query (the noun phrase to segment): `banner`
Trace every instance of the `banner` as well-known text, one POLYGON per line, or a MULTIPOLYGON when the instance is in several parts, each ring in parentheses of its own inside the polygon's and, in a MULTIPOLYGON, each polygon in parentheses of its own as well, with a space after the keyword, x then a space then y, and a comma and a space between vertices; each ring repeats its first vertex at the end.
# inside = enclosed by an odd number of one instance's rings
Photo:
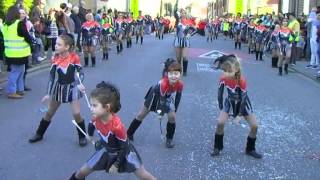
POLYGON ((243 11, 243 0, 236 0, 236 4, 235 13, 237 14, 238 13, 242 13, 243 11))
POLYGON ((133 14, 133 18, 136 19, 138 17, 139 13, 139 0, 130 0, 130 10, 133 14))

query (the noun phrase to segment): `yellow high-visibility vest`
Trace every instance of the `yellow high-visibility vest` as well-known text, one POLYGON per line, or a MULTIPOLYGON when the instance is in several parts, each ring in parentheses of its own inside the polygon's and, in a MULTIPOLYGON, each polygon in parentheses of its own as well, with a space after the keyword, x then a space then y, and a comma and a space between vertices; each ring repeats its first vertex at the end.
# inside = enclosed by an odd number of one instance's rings
POLYGON ((18 31, 17 33, 18 26, 18 22, 19 24, 20 20, 16 20, 14 23, 9 26, 5 24, 2 30, 4 40, 5 52, 4 52, 6 57, 12 58, 16 58, 27 57, 31 55, 31 49, 29 44, 25 41, 24 37, 18 36, 18 31))
POLYGON ((293 39, 297 42, 299 42, 300 38, 300 24, 296 19, 292 21, 288 24, 288 28, 289 28, 295 33, 294 36, 295 34, 295 39, 293 39), (295 32, 293 28, 296 26, 299 26, 299 31, 297 32, 295 32))
POLYGON ((229 23, 228 22, 224 22, 223 25, 223 31, 229 31, 229 23))

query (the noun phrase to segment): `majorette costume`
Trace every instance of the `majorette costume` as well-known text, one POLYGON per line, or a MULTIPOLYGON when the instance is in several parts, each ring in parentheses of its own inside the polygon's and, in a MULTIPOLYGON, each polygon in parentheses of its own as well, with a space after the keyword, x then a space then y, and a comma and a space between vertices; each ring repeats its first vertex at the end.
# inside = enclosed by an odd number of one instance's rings
POLYGON ((252 111, 252 109, 250 101, 248 95, 247 97, 246 85, 246 81, 242 76, 239 83, 234 79, 229 78, 222 76, 220 79, 218 94, 219 109, 224 111, 229 114, 230 114, 234 117, 239 116, 237 115, 245 116, 249 115, 252 111), (224 100, 223 98, 224 88, 226 87, 228 94, 228 95, 224 100))
POLYGON ((81 28, 82 32, 82 45, 85 46, 96 46, 97 44, 98 36, 100 32, 100 24, 98 22, 94 21, 86 21, 82 26, 81 28))
MULTIPOLYGON (((271 33, 270 38, 270 48, 272 51, 276 51, 278 53, 279 49, 280 51, 281 44, 280 46, 279 35, 279 30, 275 30, 271 33)), ((277 67, 278 57, 278 55, 276 57, 272 57, 272 67, 275 68, 277 67)))
MULTIPOLYGON (((192 21, 185 18, 180 19, 180 20, 176 28, 176 35, 174 41, 174 47, 177 48, 189 48, 190 46, 190 36, 194 35, 194 34, 196 31, 193 25, 192 21)), ((177 59, 180 64, 182 60, 183 74, 184 75, 186 75, 187 71, 188 63, 188 61, 186 57, 179 57, 182 59, 177 59)))
POLYGON ((127 17, 124 21, 124 26, 125 24, 124 28, 125 32, 125 36, 127 40, 127 48, 130 48, 132 45, 132 41, 131 37, 133 32, 134 25, 133 24, 133 19, 131 17, 127 17))
POLYGON ((266 34, 268 31, 268 29, 263 25, 262 24, 258 25, 255 29, 255 34, 254 32, 255 36, 256 54, 256 59, 257 61, 260 53, 260 60, 262 60, 264 44, 264 42, 266 38, 266 34))
POLYGON ((241 29, 240 38, 242 42, 246 42, 247 33, 249 32, 247 32, 248 28, 248 22, 244 19, 243 19, 240 25, 241 29))
MULTIPOLYGON (((51 99, 59 103, 70 103, 81 98, 82 94, 76 85, 80 84, 79 78, 82 82, 84 76, 82 70, 79 57, 76 53, 72 52, 67 57, 63 57, 59 55, 55 55, 52 61, 52 65, 50 70, 50 74, 47 91, 47 95, 50 95, 51 99)), ((29 139, 30 144, 41 140, 43 136, 51 121, 51 119, 42 119, 36 133, 36 135, 29 139)), ((77 128, 79 137, 79 143, 81 147, 87 144, 85 136, 77 128)), ((77 124, 80 126, 83 131, 85 131, 85 124, 80 115, 81 114, 77 114, 73 116, 83 121, 77 124)))
POLYGON ((90 136, 93 136, 94 130, 96 129, 100 138, 100 140, 96 144, 96 151, 92 157, 87 161, 87 165, 94 170, 104 170, 108 172, 111 166, 114 165, 118 168, 118 172, 121 173, 127 172, 130 173, 136 170, 141 167, 142 163, 140 156, 132 144, 127 137, 126 130, 123 124, 120 119, 115 113, 112 114, 113 118, 106 123, 104 123, 99 119, 94 119, 90 121, 88 132, 90 136))
MULTIPOLYGON (((86 21, 86 22, 82 24, 81 30, 82 38, 82 45, 83 47, 87 47, 85 52, 84 53, 85 66, 88 66, 88 53, 90 52, 87 52, 89 47, 95 47, 98 43, 98 39, 100 32, 100 25, 98 22, 94 21, 86 21)), ((95 52, 91 52, 90 51, 91 55, 92 66, 95 66, 96 62, 95 56, 95 52)))
MULTIPOLYGON (((145 96, 144 107, 150 111, 152 111, 157 113, 159 112, 156 111, 161 110, 161 115, 171 112, 176 112, 178 108, 181 99, 183 87, 183 81, 179 80, 173 84, 170 84, 167 76, 166 76, 160 80, 157 84, 149 88, 148 92, 145 96)), ((139 119, 139 120, 135 118, 131 123, 129 128, 127 132, 128 136, 131 140, 133 140, 133 136, 135 132, 141 124, 142 120, 143 119, 139 119)), ((176 124, 174 123, 170 123, 168 120, 167 127, 167 132, 166 136, 167 140, 167 143, 172 141, 175 132, 176 124)))
POLYGON ((122 17, 118 17, 115 21, 115 34, 117 38, 117 53, 118 53, 122 52, 123 48, 122 39, 123 34, 124 36, 125 24, 124 19, 122 17))
POLYGON ((108 45, 110 41, 111 37, 114 32, 113 28, 110 23, 106 23, 102 25, 101 32, 101 43, 103 50, 103 58, 104 60, 108 60, 108 45))
POLYGON ((255 44, 255 34, 254 36, 255 28, 256 27, 254 23, 250 22, 250 24, 249 24, 247 29, 248 37, 248 52, 250 55, 253 51, 255 44))
POLYGON ((292 43, 294 39, 293 34, 294 34, 292 30, 287 27, 281 27, 279 30, 279 42, 281 46, 280 49, 280 53, 281 57, 278 61, 279 75, 282 75, 282 67, 284 63, 284 69, 286 74, 288 74, 288 65, 289 61, 288 57, 292 56, 291 55, 291 49, 292 43), (285 60, 283 59, 284 57, 285 59, 285 60))
POLYGON ((138 43, 138 39, 140 35, 140 42, 142 45, 143 41, 143 35, 146 18, 145 17, 141 15, 141 16, 138 17, 136 21, 136 27, 135 31, 136 35, 136 44, 138 43))
MULTIPOLYGON (((242 77, 240 78, 240 82, 239 82, 235 79, 227 78, 229 77, 222 76, 220 79, 220 83, 219 87, 218 94, 219 109, 229 114, 234 117, 239 116, 247 116, 252 113, 252 109, 251 105, 246 89, 246 80, 242 77), (226 87, 228 92, 228 95, 225 99, 223 104, 223 91, 224 87, 226 87)), ((252 138, 248 136, 247 139, 247 143, 246 150, 247 154, 248 154, 256 158, 261 158, 262 156, 261 155, 256 153, 255 150, 255 146, 256 138, 252 138)), ((223 148, 223 134, 215 134, 214 147, 215 151, 221 151, 223 148)))

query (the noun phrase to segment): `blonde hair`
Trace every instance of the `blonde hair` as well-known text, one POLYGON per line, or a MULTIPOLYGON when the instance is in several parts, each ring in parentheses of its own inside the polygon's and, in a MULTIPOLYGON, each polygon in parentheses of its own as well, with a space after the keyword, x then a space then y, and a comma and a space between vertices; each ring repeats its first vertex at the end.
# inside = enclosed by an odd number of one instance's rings
POLYGON ((225 55, 217 59, 216 61, 220 62, 219 63, 218 67, 224 71, 224 72, 228 72, 232 71, 232 67, 234 67, 236 71, 235 74, 235 78, 240 84, 241 76, 241 67, 239 59, 233 54, 229 55, 225 55))

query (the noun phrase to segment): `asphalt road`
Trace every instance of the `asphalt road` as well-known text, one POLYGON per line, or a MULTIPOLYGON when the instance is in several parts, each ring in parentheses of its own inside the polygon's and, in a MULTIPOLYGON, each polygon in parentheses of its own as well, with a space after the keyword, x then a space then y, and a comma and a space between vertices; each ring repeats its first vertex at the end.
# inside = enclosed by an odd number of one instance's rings
MULTIPOLYGON (((319 101, 320 97, 319 84, 297 73, 291 72, 287 75, 281 77, 277 75, 277 70, 271 68, 271 60, 264 56, 265 61, 255 61, 254 55, 248 55, 244 45, 242 51, 234 50, 234 45, 232 41, 221 38, 211 43, 207 43, 204 37, 196 35, 192 37, 191 46, 189 50, 189 69, 188 76, 183 78, 185 86, 180 106, 177 115, 177 126, 174 141, 176 145, 174 149, 166 149, 160 137, 159 122, 156 114, 150 114, 136 132, 134 144, 142 157, 145 167, 160 180, 209 180, 213 179, 240 180, 302 179, 315 180, 320 179, 320 161, 310 158, 313 154, 320 155, 319 132, 319 101), (218 113, 217 96, 218 81, 221 72, 209 69, 212 58, 206 56, 217 54, 214 50, 224 53, 235 53, 240 57, 244 75, 247 79, 248 91, 259 125, 256 149, 264 155, 263 159, 257 160, 245 155, 244 151, 249 128, 242 119, 242 125, 235 125, 230 119, 225 128, 224 150, 220 157, 212 158, 209 154, 211 148, 218 113)), ((42 141, 35 144, 30 144, 26 141, 35 131, 42 116, 38 109, 42 107, 40 101, 45 93, 48 77, 48 69, 29 74, 28 84, 33 90, 27 93, 23 100, 10 100, 0 95, 0 180, 62 180, 67 179, 94 153, 94 147, 90 144, 83 148, 79 148, 76 130, 71 122, 72 118, 70 107, 67 103, 61 107, 56 114, 42 141)), ((172 47, 173 35, 166 35, 164 40, 159 40, 152 36, 145 36, 144 45, 134 45, 131 49, 124 48, 124 52, 118 56, 113 48, 109 56, 110 60, 106 62, 98 60, 96 68, 85 68, 85 85, 88 91, 92 90, 98 82, 102 80, 114 82, 120 89, 122 108, 119 115, 127 128, 143 104, 143 98, 148 88, 160 79, 162 68, 161 64, 167 57, 176 57, 172 47)), ((111 175, 101 172, 95 172, 89 176, 87 180, 110 179, 121 180, 136 179, 133 174, 111 175)), ((90 117, 90 112, 83 98, 81 113, 88 123, 90 117)))

